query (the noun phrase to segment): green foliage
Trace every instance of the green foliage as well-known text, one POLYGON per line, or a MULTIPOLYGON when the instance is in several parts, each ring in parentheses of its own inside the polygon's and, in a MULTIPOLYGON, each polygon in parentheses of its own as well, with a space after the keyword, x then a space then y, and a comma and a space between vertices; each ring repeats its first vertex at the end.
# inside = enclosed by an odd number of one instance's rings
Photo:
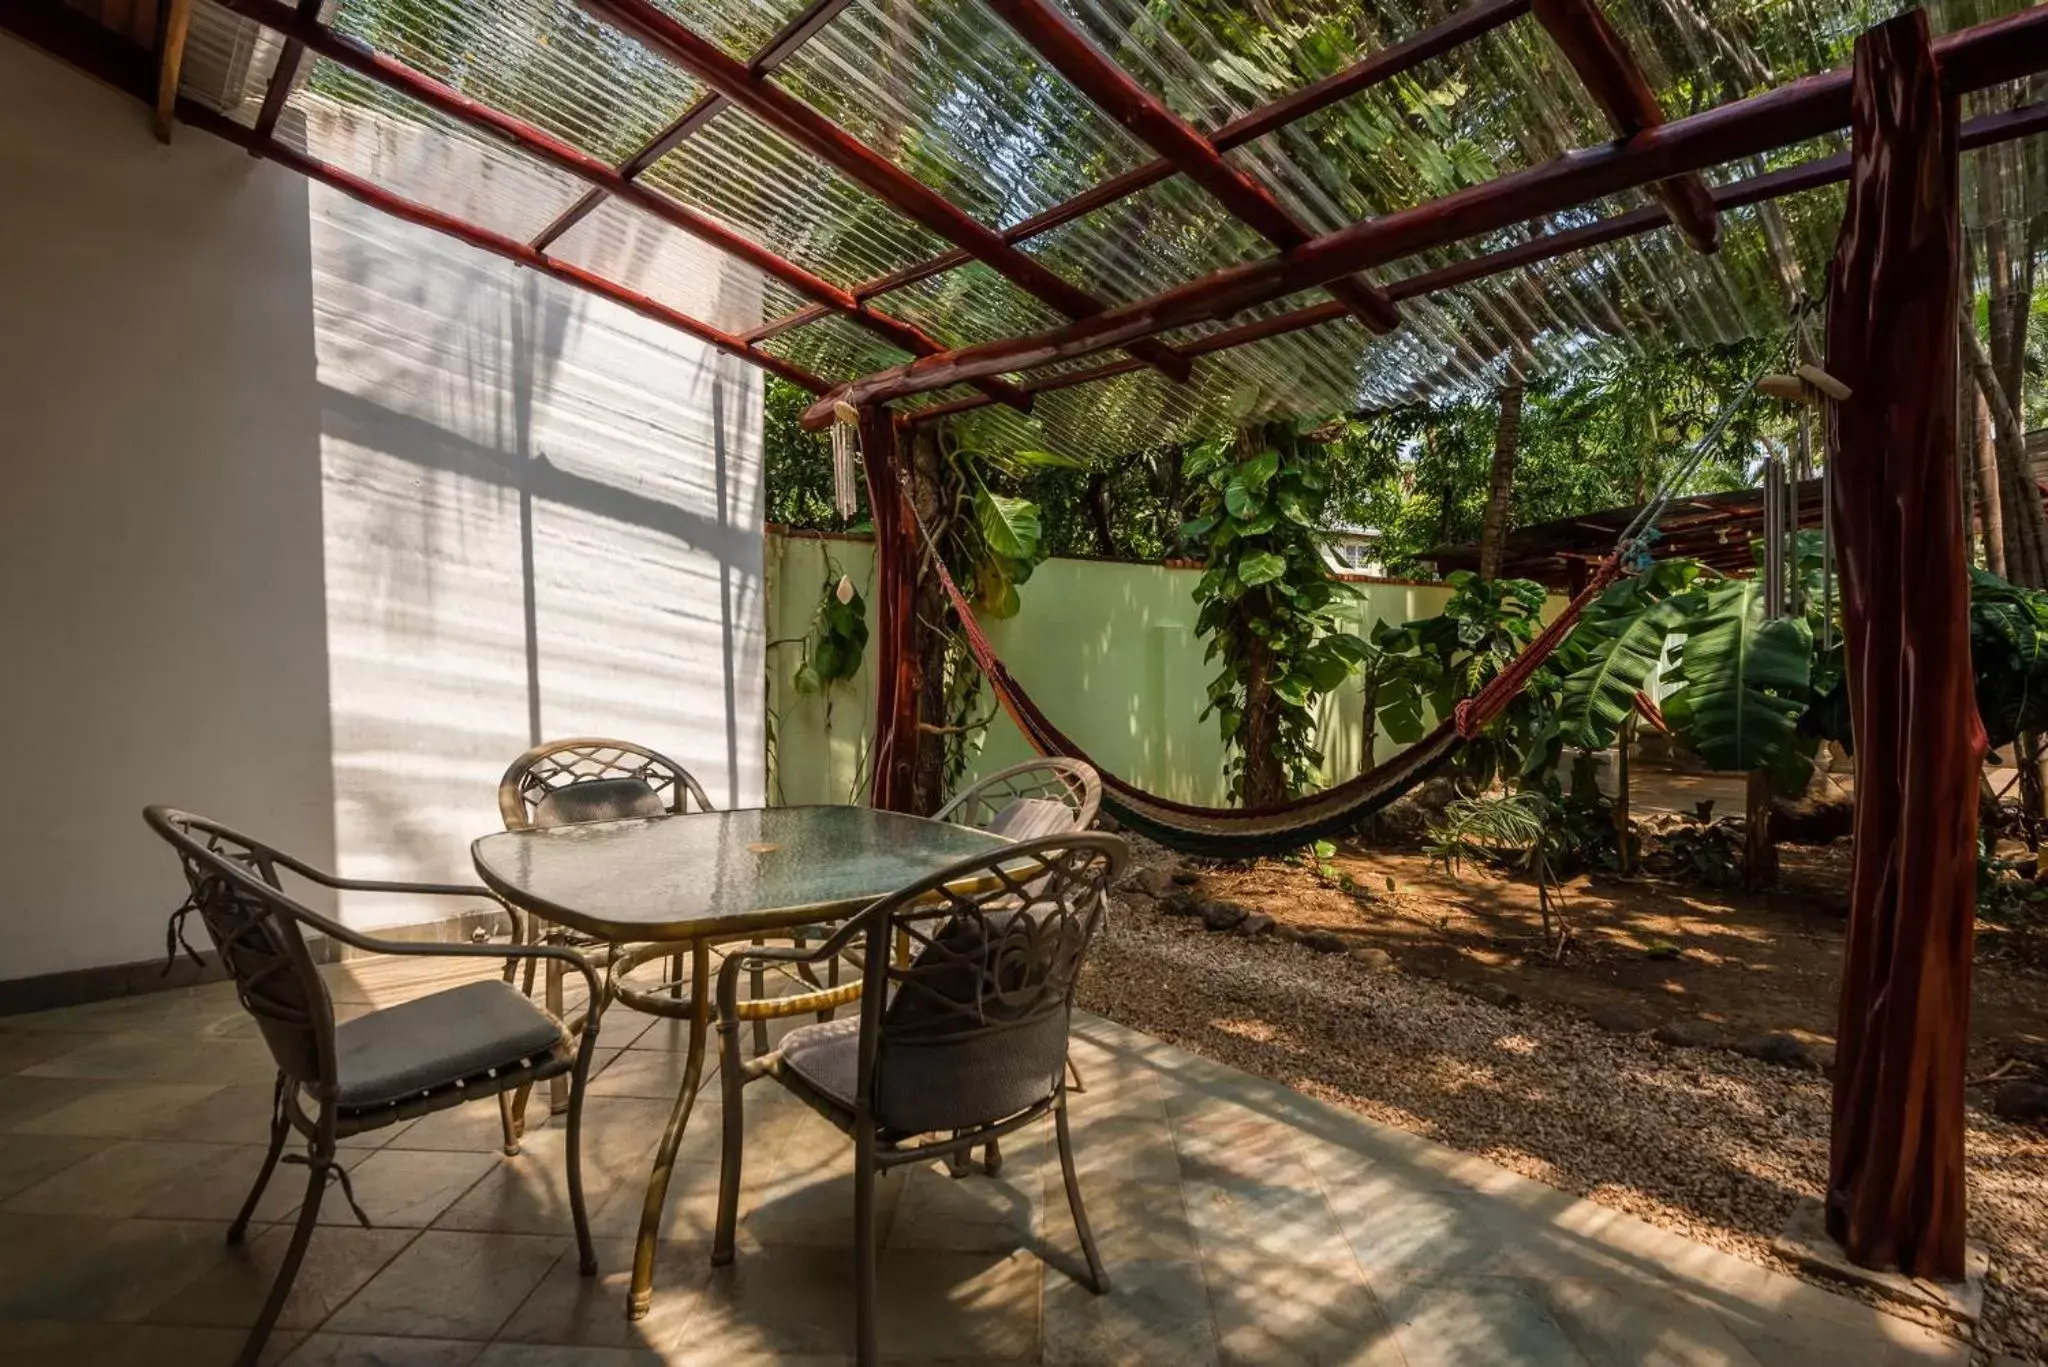
POLYGON ((1616 582, 1586 608, 1580 622, 1557 652, 1555 668, 1562 678, 1557 710, 1557 731, 1560 744, 1599 751, 1615 745, 1625 719, 1634 712, 1636 695, 1650 685, 1671 635, 1680 629, 1697 598, 1686 594, 1701 571, 1690 562, 1661 562, 1645 574, 1616 582))
MULTIPOLYGON (((1470 572, 1455 572, 1448 578, 1453 590, 1441 614, 1390 628, 1383 624, 1375 628, 1372 645, 1387 657, 1375 674, 1375 720, 1397 743, 1410 744, 1424 733, 1426 713, 1444 719, 1459 700, 1472 696, 1498 675, 1539 633, 1546 594, 1541 585, 1523 580, 1483 581, 1470 572)), ((1489 785, 1503 768, 1522 753, 1521 737, 1532 729, 1532 704, 1526 691, 1503 720, 1459 753, 1460 772, 1480 788, 1489 785)))
POLYGON ((2011 745, 2021 732, 2048 728, 2048 593, 2021 588, 1987 572, 1972 569, 1970 631, 1978 709, 1992 747, 2011 745))
POLYGON ((1198 633, 1210 639, 1206 658, 1221 664, 1209 687, 1204 719, 1215 713, 1228 756, 1227 771, 1233 797, 1246 795, 1249 744, 1262 749, 1250 762, 1273 765, 1286 792, 1296 792, 1313 782, 1323 757, 1315 747, 1315 699, 1339 686, 1369 651, 1365 641, 1340 629, 1334 606, 1352 591, 1331 577, 1322 560, 1319 528, 1328 490, 1317 455, 1294 430, 1277 426, 1260 431, 1258 449, 1243 456, 1238 440, 1221 440, 1196 447, 1186 459, 1185 478, 1196 490, 1195 515, 1182 531, 1205 548, 1207 569, 1196 588, 1198 633))
POLYGON ((1763 586, 1753 580, 1729 580, 1709 587, 1686 622, 1677 675, 1680 688, 1663 703, 1664 714, 1689 747, 1713 769, 1739 771, 1770 767, 1793 749, 1798 720, 1808 701, 1814 635, 1804 619, 1766 617, 1763 586))
POLYGON ((829 441, 824 436, 803 431, 799 417, 815 396, 774 376, 764 376, 764 449, 767 522, 809 530, 843 531, 867 525, 865 481, 855 479, 858 507, 852 519, 841 520, 834 511, 832 466, 829 441))

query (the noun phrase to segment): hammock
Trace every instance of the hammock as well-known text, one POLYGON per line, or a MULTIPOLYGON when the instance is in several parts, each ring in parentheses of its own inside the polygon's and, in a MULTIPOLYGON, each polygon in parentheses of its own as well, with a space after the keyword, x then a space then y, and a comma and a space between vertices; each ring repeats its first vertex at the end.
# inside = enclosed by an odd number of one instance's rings
POLYGON ((1623 572, 1623 551, 1618 549, 1592 573, 1585 588, 1502 672, 1427 735, 1394 756, 1341 784, 1281 803, 1255 808, 1218 808, 1181 803, 1145 791, 1109 771, 1055 725, 1033 701, 998 656, 953 577, 927 541, 927 554, 959 619, 971 653, 1009 716, 1039 753, 1083 761, 1097 770, 1103 785, 1103 803, 1122 824, 1182 853, 1219 858, 1248 858, 1283 852, 1351 828, 1441 770, 1462 745, 1498 717, 1571 630, 1586 606, 1623 572))
MULTIPOLYGON (((1347 831, 1440 771, 1462 746, 1499 717, 1574 627, 1587 605, 1618 578, 1648 564, 1646 545, 1672 495, 1693 473, 1756 389, 1759 374, 1723 407, 1715 421, 1617 540, 1615 547, 1565 609, 1478 693, 1457 703, 1452 715, 1407 749, 1341 784, 1280 803, 1254 808, 1208 807, 1178 802, 1146 791, 1107 770, 1045 715, 998 657, 905 489, 905 503, 923 536, 925 552, 958 616, 971 653, 1008 714, 1038 753, 1089 763, 1103 783, 1103 804, 1121 823, 1179 852, 1217 858, 1252 858, 1296 849, 1326 835, 1347 831)), ((1639 696, 1653 725, 1663 729, 1661 714, 1639 696)))

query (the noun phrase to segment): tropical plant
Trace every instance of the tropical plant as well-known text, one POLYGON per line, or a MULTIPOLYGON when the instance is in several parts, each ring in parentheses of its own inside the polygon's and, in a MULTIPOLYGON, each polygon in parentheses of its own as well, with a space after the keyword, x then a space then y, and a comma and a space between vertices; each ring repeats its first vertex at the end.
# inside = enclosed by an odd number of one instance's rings
POLYGON ((1797 722, 1810 699, 1813 634, 1806 620, 1790 617, 1771 618, 1766 613, 1763 586, 1754 580, 1725 580, 1706 588, 1686 622, 1678 657, 1677 690, 1662 701, 1663 714, 1687 745, 1713 769, 1736 771, 1769 768, 1792 755, 1797 745, 1797 722))
POLYGON ((1985 571, 1972 570, 1970 630, 1978 710, 1992 747, 2012 745, 2022 732, 2048 728, 2048 593, 2023 589, 1985 571))
POLYGON ((1510 794, 1456 799, 1447 805, 1441 819, 1431 827, 1428 853, 1442 862, 1447 873, 1455 877, 1466 858, 1506 864, 1528 871, 1536 882, 1544 945, 1554 959, 1561 956, 1571 933, 1560 917, 1553 926, 1552 903, 1563 903, 1558 878, 1561 832, 1552 800, 1541 792, 1527 790, 1510 794))
POLYGON ((1227 752, 1226 770, 1232 795, 1249 805, 1263 805, 1300 791, 1314 781, 1323 756, 1316 746, 1316 699, 1339 686, 1369 651, 1365 641, 1341 628, 1335 607, 1353 591, 1330 575, 1320 550, 1327 485, 1308 437, 1291 426, 1275 424, 1195 447, 1186 460, 1185 477, 1197 489, 1195 515, 1182 533, 1205 547, 1207 568, 1195 591, 1198 633, 1210 639, 1205 659, 1220 662, 1202 718, 1215 714, 1227 752))
POLYGON ((825 583, 807 635, 801 639, 801 658, 792 678, 792 687, 800 694, 816 693, 858 676, 869 636, 865 600, 848 576, 828 557, 825 583))

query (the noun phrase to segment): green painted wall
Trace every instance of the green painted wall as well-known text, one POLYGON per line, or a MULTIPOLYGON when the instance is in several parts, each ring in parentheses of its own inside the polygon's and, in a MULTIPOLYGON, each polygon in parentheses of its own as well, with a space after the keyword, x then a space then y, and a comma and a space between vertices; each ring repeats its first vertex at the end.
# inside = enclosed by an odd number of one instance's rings
MULTIPOLYGON (((1193 629, 1198 569, 1054 559, 1041 565, 1021 591, 1023 610, 1010 621, 984 623, 1000 655, 1047 714, 1106 767, 1147 789, 1178 800, 1217 805, 1224 801, 1223 759, 1214 719, 1200 720, 1212 668, 1193 629)), ((856 801, 863 793, 872 701, 872 648, 860 676, 821 695, 800 695, 789 685, 830 568, 846 573, 872 604, 874 580, 872 547, 867 542, 770 534, 766 556, 770 634, 768 701, 771 734, 770 801, 785 804, 856 801)), ((1325 780, 1347 779, 1361 769, 1362 684, 1356 678, 1324 701, 1325 780)), ((1379 620, 1400 622, 1437 613, 1449 592, 1442 585, 1361 583, 1364 596, 1351 612, 1354 631, 1379 620)), ((996 712, 977 770, 985 773, 1033 754, 1006 715, 996 712)), ((1381 736, 1377 749, 1381 759, 1397 748, 1381 736)))

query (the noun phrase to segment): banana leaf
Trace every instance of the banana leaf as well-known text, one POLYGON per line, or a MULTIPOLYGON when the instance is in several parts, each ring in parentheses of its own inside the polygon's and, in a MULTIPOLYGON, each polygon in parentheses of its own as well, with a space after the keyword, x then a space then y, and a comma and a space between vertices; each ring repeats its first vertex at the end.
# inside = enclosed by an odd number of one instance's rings
POLYGON ((1624 720, 1634 711, 1636 693, 1648 685, 1671 634, 1683 625, 1686 617, 1680 600, 1667 600, 1642 607, 1640 611, 1610 619, 1590 618, 1573 634, 1585 660, 1564 679, 1558 707, 1560 736, 1565 744, 1596 751, 1614 745, 1624 720))
POLYGON ((1793 745, 1798 721, 1808 702, 1812 648, 1811 630, 1802 619, 1766 619, 1762 586, 1752 581, 1733 581, 1705 590, 1701 607, 1690 617, 1679 659, 1677 692, 1663 704, 1664 714, 1682 740, 1714 770, 1737 771, 1773 767, 1793 745))

